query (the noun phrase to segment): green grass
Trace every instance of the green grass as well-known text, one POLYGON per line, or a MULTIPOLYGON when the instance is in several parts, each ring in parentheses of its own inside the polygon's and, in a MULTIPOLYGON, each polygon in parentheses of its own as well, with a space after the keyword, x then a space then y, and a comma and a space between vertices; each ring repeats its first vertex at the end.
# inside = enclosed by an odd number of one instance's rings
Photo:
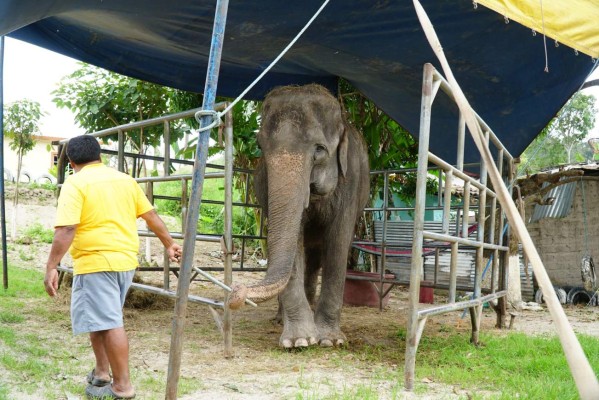
POLYGON ((0 383, 0 400, 9 400, 8 395, 8 389, 5 387, 0 383))
MULTIPOLYGON (((9 263, 8 274, 8 289, 0 289, 0 367, 8 371, 10 375, 20 382, 20 389, 30 394, 37 390, 39 383, 61 372, 61 368, 54 357, 54 348, 61 345, 36 332, 32 333, 24 332, 24 328, 29 328, 28 320, 32 315, 31 303, 47 301, 43 283, 43 274, 38 270, 26 269, 13 266, 9 263)), ((7 390, 0 390, 0 399, 8 394, 7 390)), ((51 325, 46 323, 50 330, 51 325)), ((40 318, 36 313, 35 317, 40 318)))
MULTIPOLYGON (((82 372, 90 366, 85 357, 80 361, 78 355, 91 353, 87 337, 81 336, 70 338, 43 335, 43 329, 53 330, 52 325, 70 325, 67 313, 57 312, 48 306, 52 300, 48 298, 43 285, 44 274, 40 271, 8 265, 9 286, 7 290, 0 289, 0 371, 6 370, 6 374, 0 372, 0 400, 8 400, 10 393, 8 389, 19 382, 19 392, 38 398, 62 398, 66 392, 83 398, 82 372), (34 318, 41 327, 31 328, 28 324, 28 318, 34 318), (52 380, 51 386, 43 384, 52 380), (28 332, 23 331, 25 327, 29 328, 28 332)), ((140 384, 150 392, 156 393, 155 397, 143 397, 150 399, 163 399, 166 381, 165 373, 145 373, 138 375, 137 370, 133 370, 132 375, 140 384)), ((203 383, 198 378, 181 377, 178 391, 180 395, 192 393, 202 388, 203 383)))
MULTIPOLYGON (((469 333, 445 327, 433 335, 424 335, 419 345, 416 362, 416 395, 431 395, 431 386, 423 382, 424 378, 447 388, 455 387, 469 394, 463 398, 483 399, 577 399, 578 395, 558 338, 492 331, 481 333, 481 347, 469 345, 469 333)), ((90 360, 80 356, 90 352, 86 337, 67 338, 43 334, 45 330, 51 331, 54 326, 68 326, 68 312, 55 312, 43 288, 43 275, 40 271, 9 265, 9 286, 7 290, 0 289, 0 391, 0 400, 9 399, 8 387, 19 381, 19 392, 43 396, 42 398, 57 398, 67 392, 77 395, 83 395, 81 371, 87 370, 90 360), (43 384, 52 380, 52 386, 43 384)), ((257 348, 276 365, 297 365, 299 369, 294 383, 296 400, 318 399, 337 400, 353 399, 374 400, 384 391, 390 399, 401 398, 403 387, 403 360, 405 348, 405 330, 390 331, 386 339, 395 344, 390 346, 359 344, 351 344, 346 348, 333 350, 316 347, 294 352, 268 348, 270 342, 249 342, 242 332, 253 327, 249 321, 240 316, 235 325, 237 345, 257 348), (340 384, 334 376, 313 380, 308 375, 313 365, 321 365, 348 376, 349 371, 360 371, 360 381, 349 381, 340 384)), ((166 380, 164 372, 132 369, 133 380, 148 393, 156 393, 156 400, 163 395, 166 380)), ((599 338, 579 335, 579 340, 595 371, 599 371, 599 338)), ((201 390, 206 384, 199 378, 181 377, 178 394, 183 395, 201 390)), ((198 351, 195 346, 188 346, 187 351, 198 351)), ((204 326, 195 326, 187 328, 197 330, 204 326)), ((286 381, 280 385, 288 386, 291 382, 286 381)), ((199 333, 200 338, 210 334, 199 333)))
POLYGON ((54 191, 57 189, 57 185, 48 182, 40 183, 33 182, 26 185, 31 189, 37 189, 39 188, 47 190, 54 191))
MULTIPOLYGON (((419 378, 427 377, 436 382, 458 385, 464 388, 475 388, 499 393, 493 398, 502 399, 574 399, 578 398, 576 387, 572 378, 558 337, 528 336, 522 333, 510 333, 504 337, 486 333, 481 336, 482 345, 478 348, 467 344, 468 336, 454 333, 446 336, 423 336, 418 350, 416 371, 419 378)), ((595 371, 599 370, 599 340, 593 337, 579 336, 579 340, 595 371)))
POLYGON ((23 322, 25 318, 21 315, 13 312, 5 311, 0 311, 0 323, 5 323, 10 324, 23 322))

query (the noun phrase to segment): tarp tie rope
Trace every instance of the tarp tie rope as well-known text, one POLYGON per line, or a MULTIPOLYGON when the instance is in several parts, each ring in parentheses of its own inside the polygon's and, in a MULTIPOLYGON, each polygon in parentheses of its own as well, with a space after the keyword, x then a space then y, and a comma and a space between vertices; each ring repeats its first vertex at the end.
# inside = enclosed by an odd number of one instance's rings
POLYGON ((543 35, 544 48, 545 60, 545 67, 544 72, 548 73, 549 72, 548 63, 548 57, 546 41, 545 28, 544 15, 543 8, 543 4, 542 0, 539 0, 541 11, 541 15, 543 35))
MULTIPOLYGON (((211 116, 213 112, 217 117, 214 122, 200 129, 199 132, 216 127, 220 124, 221 117, 231 110, 265 75, 269 72, 297 41, 319 15, 329 2, 331 0, 325 0, 318 10, 315 13, 306 24, 298 33, 294 38, 281 52, 261 74, 231 103, 222 111, 219 113, 215 111, 208 111, 211 116)), ((203 110, 196 113, 196 120, 203 110)))
POLYGON ((582 196, 583 220, 584 227, 585 249, 585 255, 589 255, 588 236, 587 220, 586 205, 586 198, 584 186, 584 182, 581 175, 580 179, 582 196))

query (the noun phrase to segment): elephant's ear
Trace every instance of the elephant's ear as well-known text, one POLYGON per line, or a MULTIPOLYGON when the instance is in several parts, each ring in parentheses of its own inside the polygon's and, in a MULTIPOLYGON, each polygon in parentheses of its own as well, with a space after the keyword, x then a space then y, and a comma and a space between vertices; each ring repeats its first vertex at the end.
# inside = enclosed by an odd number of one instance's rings
POLYGON ((342 133, 338 147, 338 156, 339 168, 343 177, 345 177, 347 172, 348 144, 349 139, 348 138, 348 127, 344 125, 342 133))

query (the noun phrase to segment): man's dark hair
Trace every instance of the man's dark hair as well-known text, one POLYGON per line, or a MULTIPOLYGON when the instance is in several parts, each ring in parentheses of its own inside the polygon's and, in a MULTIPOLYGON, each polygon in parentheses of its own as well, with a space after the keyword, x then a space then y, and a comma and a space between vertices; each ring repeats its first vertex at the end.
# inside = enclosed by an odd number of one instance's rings
POLYGON ((95 137, 87 135, 82 135, 70 139, 67 145, 67 158, 75 164, 85 164, 89 162, 100 160, 100 145, 95 137))

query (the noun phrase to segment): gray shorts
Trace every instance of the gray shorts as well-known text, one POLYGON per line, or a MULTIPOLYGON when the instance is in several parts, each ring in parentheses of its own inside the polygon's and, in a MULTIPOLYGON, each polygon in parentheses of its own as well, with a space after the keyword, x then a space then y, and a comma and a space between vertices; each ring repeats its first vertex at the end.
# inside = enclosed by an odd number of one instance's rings
POLYGON ((127 292, 131 286, 135 270, 120 272, 103 272, 74 275, 71 299, 71 311, 72 329, 74 335, 123 327, 123 315, 122 310, 127 292))

